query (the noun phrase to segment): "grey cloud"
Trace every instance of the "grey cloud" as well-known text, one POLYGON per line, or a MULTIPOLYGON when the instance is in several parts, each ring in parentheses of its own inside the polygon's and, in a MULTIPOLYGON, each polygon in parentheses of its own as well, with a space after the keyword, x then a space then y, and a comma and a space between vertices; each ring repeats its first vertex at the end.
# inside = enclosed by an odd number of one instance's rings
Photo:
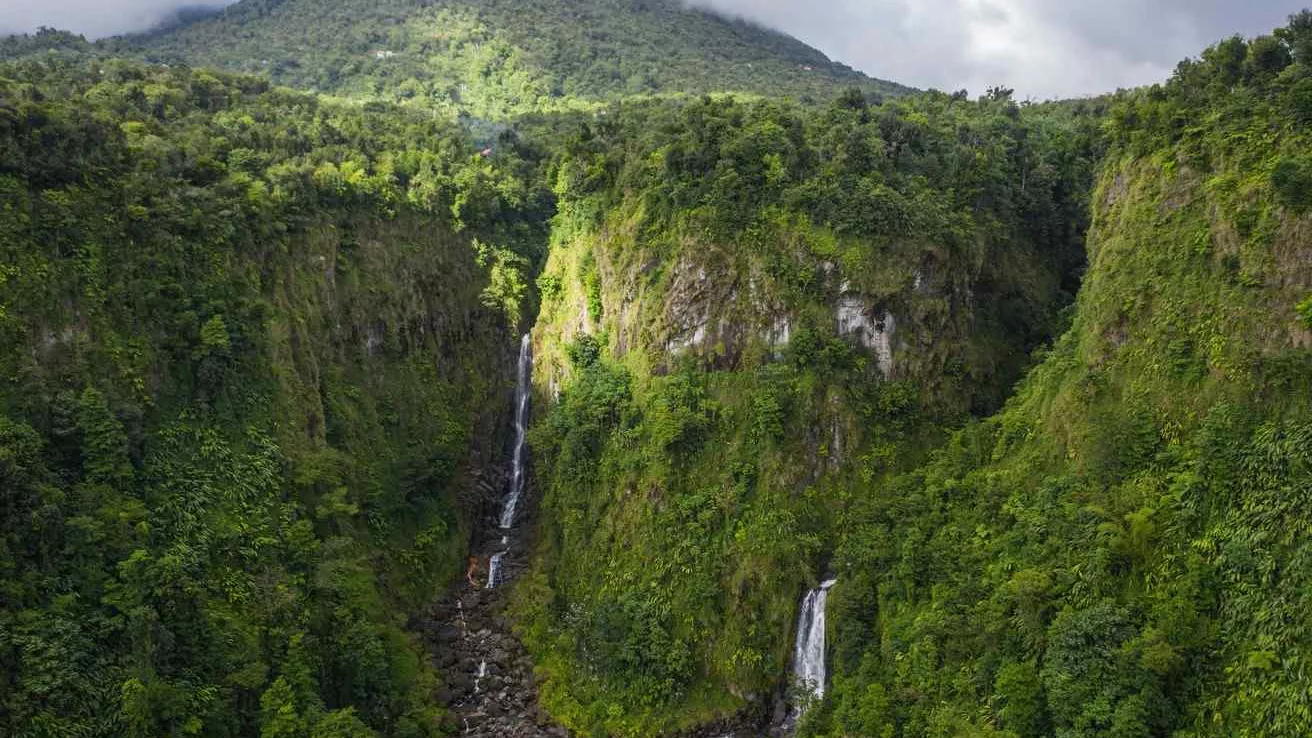
POLYGON ((917 86, 948 90, 966 88, 977 94, 993 84, 1014 87, 1022 97, 1041 99, 1095 94, 1163 80, 1181 59, 1199 54, 1204 47, 1234 33, 1257 35, 1280 25, 1309 0, 955 0, 694 0, 696 5, 743 17, 797 36, 835 58, 871 75, 917 86))
MULTIPOLYGON (((1198 54, 1205 46, 1234 33, 1253 35, 1267 32, 1311 0, 687 0, 716 11, 744 17, 788 33, 869 74, 916 86, 951 90, 966 88, 977 94, 993 84, 1014 87, 1021 96, 1039 99, 1093 94, 1164 80, 1180 59, 1198 54)), ((186 5, 220 5, 233 0, 0 0, 0 32, 31 31, 43 25, 75 31, 91 38, 147 29, 186 5)))
POLYGON ((231 0, 0 0, 0 34, 32 32, 43 25, 82 34, 92 39, 125 33, 147 30, 170 18, 181 8, 201 5, 214 6, 229 4, 231 0))

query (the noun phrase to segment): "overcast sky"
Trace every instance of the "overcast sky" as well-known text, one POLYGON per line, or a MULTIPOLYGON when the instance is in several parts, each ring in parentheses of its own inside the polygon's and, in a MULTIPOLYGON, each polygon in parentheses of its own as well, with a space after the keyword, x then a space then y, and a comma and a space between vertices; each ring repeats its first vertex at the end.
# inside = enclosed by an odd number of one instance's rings
POLYGON ((833 58, 874 76, 924 88, 932 87, 947 91, 965 88, 977 95, 995 84, 1015 88, 1021 98, 1070 97, 1100 93, 1165 80, 1181 59, 1197 55, 1207 46, 1236 32, 1249 36, 1270 32, 1312 0, 694 0, 700 5, 743 16, 785 31, 829 54, 833 58))
POLYGON ((32 31, 42 26, 47 26, 79 33, 91 38, 96 38, 149 29, 171 16, 177 8, 187 6, 229 4, 235 0, 0 0, 0 34, 32 31))
MULTIPOLYGON (((794 35, 836 59, 874 76, 917 86, 950 91, 965 88, 978 95, 991 85, 1015 87, 1020 97, 1037 99, 1095 94, 1166 79, 1178 61, 1231 34, 1257 35, 1284 24, 1286 17, 1312 0, 691 0, 698 4, 742 16, 794 35)), ((221 4, 221 0, 0 0, 0 32, 28 31, 44 24, 97 37, 150 28, 181 4, 221 4)))

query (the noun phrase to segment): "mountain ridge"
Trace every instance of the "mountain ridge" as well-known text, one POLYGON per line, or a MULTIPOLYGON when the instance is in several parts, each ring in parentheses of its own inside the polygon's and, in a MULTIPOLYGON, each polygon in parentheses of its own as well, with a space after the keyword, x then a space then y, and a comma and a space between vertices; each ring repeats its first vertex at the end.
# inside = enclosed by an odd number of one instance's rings
POLYGON ((97 46, 113 54, 136 55, 161 64, 181 62, 269 76, 275 83, 332 94, 450 107, 480 117, 500 118, 635 95, 731 92, 821 100, 854 86, 872 97, 910 93, 911 88, 865 76, 784 33, 672 0, 554 0, 526 5, 505 0, 455 0, 432 2, 339 0, 329 4, 300 0, 243 0, 212 15, 154 32, 102 41, 97 46))
POLYGON ((52 30, 1 45, 0 104, 0 621, 0 733, 25 738, 177 735, 360 738, 574 734, 588 738, 761 735, 791 710, 801 738, 1039 738, 1301 736, 1312 734, 1312 700, 1305 677, 1312 636, 1312 155, 1312 11, 1266 37, 1227 40, 1182 63, 1169 83, 1093 101, 1023 106, 1001 87, 974 101, 936 91, 891 99, 808 69, 802 47, 654 1, 543 0, 544 41, 534 47, 497 19, 512 2, 246 0, 230 15, 147 37, 94 44, 52 30), (515 343, 533 360, 529 475, 520 532, 499 526, 511 407, 515 343), (800 595, 828 579, 828 682, 810 687, 787 674, 800 595), (792 95, 691 95, 708 83, 792 95), (480 127, 499 132, 493 147, 469 138, 480 127), (674 18, 625 32, 633 18, 674 18))

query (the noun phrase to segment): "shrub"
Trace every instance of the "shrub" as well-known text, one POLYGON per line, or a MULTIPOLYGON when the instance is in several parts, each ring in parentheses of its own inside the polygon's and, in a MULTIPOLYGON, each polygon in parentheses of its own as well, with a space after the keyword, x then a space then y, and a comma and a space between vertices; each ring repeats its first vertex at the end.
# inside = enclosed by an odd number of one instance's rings
POLYGON ((1305 161, 1282 157, 1273 170, 1271 180, 1279 203, 1299 213, 1305 212, 1312 207, 1312 167, 1305 161))

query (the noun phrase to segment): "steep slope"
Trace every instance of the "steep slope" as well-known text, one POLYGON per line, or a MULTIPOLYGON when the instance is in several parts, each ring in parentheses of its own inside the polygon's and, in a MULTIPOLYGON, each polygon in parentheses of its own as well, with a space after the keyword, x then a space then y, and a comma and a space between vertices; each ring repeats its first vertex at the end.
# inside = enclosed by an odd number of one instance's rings
POLYGON ((112 62, 85 67, 40 63, 0 66, 0 572, 0 733, 11 736, 301 735, 422 736, 441 732, 433 671, 403 625, 462 571, 470 530, 483 511, 468 477, 496 460, 510 390, 523 256, 532 254, 535 214, 508 150, 494 166, 433 117, 376 106, 365 110, 271 88, 266 81, 112 62))
MULTIPOLYGON (((859 89, 824 107, 725 97, 611 101, 667 50, 671 75, 632 83, 645 90, 697 90, 699 69, 742 88, 819 95, 849 84, 840 70, 802 76, 808 52, 779 37, 659 3, 555 2, 525 10, 498 0, 475 5, 247 0, 224 15, 154 37, 90 46, 52 34, 6 46, 24 58, 54 42, 66 51, 0 67, 0 726, 5 735, 417 736, 443 732, 439 679, 406 630, 406 619, 460 576, 466 545, 488 505, 470 490, 502 447, 515 331, 535 309, 535 499, 542 502, 532 565, 514 591, 481 596, 476 647, 436 622, 437 661, 469 688, 472 661, 492 658, 499 687, 531 679, 495 609, 509 595, 548 710, 582 736, 662 735, 733 716, 757 728, 794 695, 785 677, 800 595, 827 577, 833 684, 799 726, 803 736, 1304 736, 1312 732, 1305 672, 1312 645, 1307 501, 1312 490, 1312 13, 1270 38, 1229 41, 1182 65, 1170 84, 1096 104, 1020 107, 1000 93, 975 103, 936 93, 872 105, 859 89), (484 157, 431 109, 495 118, 581 107, 586 115, 550 117, 552 201, 513 134, 484 157), (112 51, 265 69, 277 79, 366 100, 347 103, 272 88, 267 80, 93 59, 112 51), (645 33, 678 46, 628 52, 645 33), (704 64, 716 41, 730 60, 704 64), (1041 362, 1006 403, 1031 358, 1041 362), (579 62, 583 44, 605 53, 579 62)), ((470 706, 482 735, 503 733, 516 716, 470 706)))
POLYGON ((114 53, 145 53, 153 60, 196 64, 269 75, 275 83, 339 94, 408 102, 463 111, 485 118, 504 118, 523 113, 562 108, 621 95, 731 91, 827 99, 851 85, 873 93, 898 94, 907 89, 871 79, 826 59, 822 54, 787 36, 685 7, 679 0, 552 0, 528 3, 511 0, 445 0, 437 3, 408 0, 243 0, 211 18, 150 36, 106 43, 114 53))
POLYGON ((861 499, 835 565, 841 581, 833 590, 836 671, 831 698, 804 734, 832 736, 1300 736, 1312 733, 1312 697, 1305 672, 1312 653, 1312 409, 1312 217, 1312 164, 1306 155, 1312 142, 1312 15, 1304 13, 1276 37, 1227 41, 1181 67, 1169 84, 1122 97, 1112 109, 1113 149, 1100 174, 1089 246, 1091 265, 1071 328, 1000 416, 967 429, 923 469, 876 487, 861 499))
POLYGON ((522 596, 527 640, 546 676, 542 702, 581 735, 647 736, 746 709, 758 715, 770 709, 788 662, 797 597, 823 574, 834 531, 865 482, 911 466, 942 433, 970 412, 996 409, 1032 349, 1052 334, 1078 274, 1096 121, 1088 108, 1021 109, 1004 96, 973 103, 939 94, 871 109, 856 95, 819 112, 770 103, 719 101, 625 106, 577 132, 556 172, 559 207, 533 340, 540 408, 552 403, 533 436, 542 502, 538 561, 522 596))

